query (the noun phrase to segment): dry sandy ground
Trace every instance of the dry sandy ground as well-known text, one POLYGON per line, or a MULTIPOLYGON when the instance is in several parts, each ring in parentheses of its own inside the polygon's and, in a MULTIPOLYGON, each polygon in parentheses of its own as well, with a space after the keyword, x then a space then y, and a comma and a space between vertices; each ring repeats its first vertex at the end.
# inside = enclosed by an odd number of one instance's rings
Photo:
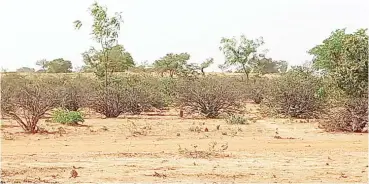
POLYGON ((2 121, 2 149, 1 153, 2 181, 16 183, 32 182, 61 183, 121 183, 125 182, 160 183, 166 182, 173 183, 179 182, 186 183, 246 183, 257 182, 286 183, 319 182, 338 183, 349 182, 368 183, 368 139, 367 134, 330 134, 316 128, 316 123, 294 123, 289 120, 260 118, 256 121, 250 121, 250 125, 227 125, 223 119, 212 120, 180 118, 167 111, 166 116, 147 116, 113 119, 86 119, 85 124, 89 127, 78 127, 66 126, 42 121, 41 125, 50 131, 57 130, 61 126, 67 133, 60 134, 26 135, 14 122, 2 121), (78 177, 74 178, 69 178, 73 166, 77 167, 78 177), (278 128, 279 136, 286 139, 274 139, 276 128, 278 128), (192 131, 198 126, 200 132, 192 131), (210 131, 205 133, 205 127, 210 131), (219 131, 216 125, 220 125, 219 131))

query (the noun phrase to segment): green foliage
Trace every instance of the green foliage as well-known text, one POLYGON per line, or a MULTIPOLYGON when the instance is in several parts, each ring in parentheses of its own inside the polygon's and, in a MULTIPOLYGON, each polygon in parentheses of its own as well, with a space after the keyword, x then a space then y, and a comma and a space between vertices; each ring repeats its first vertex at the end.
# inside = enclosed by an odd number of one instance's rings
POLYGON ((41 59, 43 60, 39 60, 36 62, 37 63, 35 64, 41 68, 41 71, 46 71, 47 70, 47 66, 49 62, 50 61, 45 60, 47 59, 41 59))
POLYGON ((357 97, 367 93, 368 85, 368 40, 367 29, 360 29, 353 33, 347 34, 345 29, 339 29, 331 33, 329 38, 325 39, 322 44, 316 46, 308 52, 314 56, 313 63, 315 68, 320 69, 327 73, 335 81, 336 85, 344 91, 348 95, 357 97))
POLYGON ((160 85, 160 89, 159 89, 161 94, 163 94, 163 100, 165 105, 164 105, 165 107, 169 106, 169 105, 174 103, 176 95, 176 90, 178 86, 178 80, 173 78, 168 77, 164 77, 159 79, 160 85))
POLYGON ((279 77, 272 79, 270 83, 268 83, 268 89, 264 95, 264 99, 262 103, 263 110, 266 111, 279 114, 286 116, 301 118, 314 118, 318 117, 324 108, 324 104, 325 100, 324 96, 321 96, 322 92, 321 91, 319 96, 319 90, 321 90, 322 82, 320 78, 314 75, 313 71, 307 68, 298 67, 291 70, 279 77))
POLYGON ((214 59, 212 58, 207 58, 205 61, 200 64, 200 67, 199 67, 202 74, 202 75, 206 75, 205 74, 204 70, 214 63, 214 59))
POLYGON ((172 77, 176 74, 180 73, 183 69, 184 70, 187 64, 187 62, 190 58, 190 55, 187 53, 173 54, 175 53, 168 53, 167 55, 154 62, 154 68, 156 68, 163 77, 164 72, 165 73, 169 73, 169 76, 172 77))
POLYGON ((72 111, 61 109, 57 109, 52 112, 52 121, 55 122, 63 124, 77 124, 80 122, 84 122, 84 119, 82 113, 78 111, 72 111))
POLYGON ((20 68, 19 68, 15 71, 18 72, 22 72, 20 73, 26 72, 24 73, 28 72, 26 73, 31 72, 35 72, 35 69, 33 68, 26 67, 22 67, 20 68))
POLYGON ((55 59, 49 62, 47 62, 47 65, 46 72, 51 73, 68 73, 72 72, 72 65, 71 61, 65 60, 62 58, 57 58, 59 59, 55 59))
POLYGON ((245 75, 246 75, 247 79, 249 78, 249 74, 252 70, 252 64, 255 59, 257 56, 257 49, 264 44, 263 38, 261 36, 260 38, 255 40, 251 40, 247 39, 245 35, 241 35, 240 39, 238 41, 236 37, 230 38, 222 38, 220 44, 221 42, 220 50, 224 52, 226 62, 224 63, 227 65, 233 65, 238 66, 240 70, 242 70, 245 75))
POLYGON ((129 68, 134 66, 135 64, 131 54, 124 49, 123 45, 115 45, 117 46, 113 46, 107 54, 109 59, 107 62, 104 57, 104 53, 101 51, 97 51, 93 49, 89 50, 89 51, 82 54, 85 65, 82 69, 86 72, 93 72, 99 77, 104 77, 106 71, 105 70, 106 65, 107 67, 108 73, 119 72, 123 72, 127 70, 129 68))
POLYGON ((285 73, 287 70, 288 65, 286 61, 275 61, 270 58, 267 58, 263 57, 259 59, 257 57, 256 59, 252 65, 253 65, 253 71, 251 72, 261 75, 273 73, 285 73))
MULTIPOLYGON (((131 56, 123 52, 124 51, 122 46, 118 46, 118 39, 121 26, 119 25, 123 22, 122 18, 121 13, 115 13, 115 15, 111 17, 108 16, 107 7, 101 6, 96 2, 91 5, 89 9, 90 14, 93 18, 92 30, 91 35, 93 35, 93 39, 100 45, 102 50, 98 52, 93 47, 90 51, 93 53, 84 53, 84 60, 91 61, 90 64, 93 63, 91 66, 95 67, 96 75, 100 77, 105 76, 105 88, 107 88, 109 77, 109 71, 112 72, 114 67, 121 66, 118 68, 122 69, 122 63, 128 64, 131 56), (117 62, 118 61, 122 61, 123 57, 125 62, 117 62), (86 56, 86 54, 92 54, 92 56, 86 56), (94 57, 95 52, 97 57, 98 58, 94 57), (91 60, 87 59, 91 57, 91 60), (114 60, 115 62, 110 62, 114 60)), ((80 29, 82 26, 82 21, 76 20, 74 23, 76 29, 80 29)))
POLYGON ((41 67, 41 71, 40 69, 39 72, 58 73, 68 73, 72 72, 72 65, 71 61, 65 60, 63 58, 59 58, 51 61, 48 61, 44 59, 36 62, 36 65, 41 67))
POLYGON ((245 117, 233 114, 229 115, 226 119, 226 123, 229 124, 240 124, 245 125, 243 124, 248 124, 247 121, 247 119, 245 117))

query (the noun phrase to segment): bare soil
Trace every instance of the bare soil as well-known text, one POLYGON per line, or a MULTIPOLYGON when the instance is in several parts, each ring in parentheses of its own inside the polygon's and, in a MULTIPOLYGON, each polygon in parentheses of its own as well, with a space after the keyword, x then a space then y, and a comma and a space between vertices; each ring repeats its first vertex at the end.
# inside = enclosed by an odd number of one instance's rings
POLYGON ((250 120, 248 125, 227 125, 223 119, 208 120, 210 119, 178 118, 178 112, 173 110, 156 115, 150 115, 130 116, 113 119, 90 118, 85 121, 84 126, 69 126, 48 122, 42 119, 40 126, 53 133, 38 134, 32 135, 22 133, 22 129, 13 121, 7 120, 2 121, 1 132, 1 153, 2 181, 9 183, 22 183, 26 182, 37 183, 119 183, 125 182, 160 183, 166 182, 175 183, 234 183, 268 182, 285 183, 319 182, 338 183, 349 182, 368 183, 368 134, 361 134, 327 133, 317 128, 317 123, 313 121, 263 118, 259 116, 257 110, 250 108, 248 114, 250 120), (78 174, 77 178, 70 177, 74 165, 78 174), (278 128, 278 137, 276 137, 276 128, 278 128))

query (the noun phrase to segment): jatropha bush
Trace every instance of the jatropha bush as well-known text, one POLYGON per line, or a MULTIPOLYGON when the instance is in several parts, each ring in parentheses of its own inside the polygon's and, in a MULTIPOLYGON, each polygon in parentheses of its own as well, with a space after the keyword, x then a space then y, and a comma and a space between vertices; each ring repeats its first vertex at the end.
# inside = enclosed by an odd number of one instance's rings
POLYGON ((123 113, 139 114, 144 111, 146 111, 154 107, 159 108, 163 107, 165 104, 163 94, 160 92, 158 79, 141 75, 113 75, 106 89, 103 81, 97 81, 91 90, 90 98, 87 101, 88 106, 97 112, 102 114, 109 118, 119 117, 118 116, 123 113))
POLYGON ((313 74, 313 72, 306 68, 295 68, 279 77, 272 79, 271 80, 263 100, 262 105, 264 111, 292 117, 301 118, 315 118, 319 116, 323 112, 324 106, 324 102, 325 98, 322 92, 322 88, 321 79, 313 74))
POLYGON ((2 115, 8 115, 20 125, 24 131, 31 133, 37 133, 39 129, 38 130, 37 124, 47 111, 59 106, 62 98, 60 97, 62 84, 58 77, 50 75, 29 75, 7 74, 1 76, 1 109, 2 115))
POLYGON ((64 85, 63 83, 62 98, 62 102, 61 106, 66 109, 70 111, 76 111, 83 107, 85 104, 86 97, 87 97, 90 90, 89 86, 90 88, 89 81, 91 81, 91 77, 82 76, 81 74, 76 74, 78 75, 65 76, 63 79, 64 85))
POLYGON ((111 80, 107 86, 105 86, 104 81, 103 81, 99 79, 95 79, 95 80, 90 86, 90 91, 88 95, 88 97, 86 101, 86 106, 103 115, 107 118, 113 118, 117 117, 122 113, 123 109, 123 104, 122 102, 125 97, 124 96, 121 90, 123 83, 118 80, 111 80))
POLYGON ((250 90, 249 91, 249 98, 253 100, 256 104, 260 104, 264 98, 265 93, 267 88, 268 83, 268 79, 266 78, 259 77, 255 77, 250 81, 249 86, 250 90))
POLYGON ((216 77, 208 76, 192 80, 188 80, 184 79, 179 82, 177 91, 178 103, 183 107, 187 107, 193 112, 198 112, 202 114, 208 118, 215 118, 221 114, 219 113, 228 113, 235 112, 239 111, 241 107, 241 103, 240 92, 235 86, 232 81, 221 77, 216 77))
POLYGON ((330 111, 327 121, 321 122, 321 126, 328 131, 336 131, 359 132, 368 132, 368 98, 366 94, 366 96, 353 98, 353 97, 347 99, 343 102, 342 107, 335 108, 335 109, 330 111))

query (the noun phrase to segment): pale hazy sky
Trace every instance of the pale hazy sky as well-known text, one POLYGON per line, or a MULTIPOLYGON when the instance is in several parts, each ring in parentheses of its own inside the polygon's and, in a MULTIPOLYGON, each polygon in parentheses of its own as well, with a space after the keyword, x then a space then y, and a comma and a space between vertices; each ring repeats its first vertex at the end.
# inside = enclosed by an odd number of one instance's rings
MULTIPOLYGON (((136 62, 141 62, 145 60, 152 62, 170 52, 187 52, 191 54, 191 62, 199 62, 209 57, 214 57, 215 63, 210 70, 216 69, 218 64, 224 62, 224 55, 218 50, 221 37, 240 36, 243 32, 249 39, 264 36, 265 48, 269 49, 268 56, 280 60, 285 60, 294 66, 312 58, 305 52, 328 37, 332 30, 346 27, 350 32, 360 28, 369 28, 369 0, 209 0, 100 0, 99 3, 107 6, 110 13, 122 10, 124 20, 119 41, 132 55, 136 62)), ((50 60, 61 57, 72 61, 74 66, 82 66, 82 60, 81 53, 87 50, 94 43, 90 38, 90 27, 92 20, 87 10, 94 0, 0 0, 0 62, 2 67, 12 71, 22 66, 35 67, 36 60, 45 59, 50 60), (81 31, 74 30, 72 22, 77 19, 81 19, 85 24, 81 31)))

